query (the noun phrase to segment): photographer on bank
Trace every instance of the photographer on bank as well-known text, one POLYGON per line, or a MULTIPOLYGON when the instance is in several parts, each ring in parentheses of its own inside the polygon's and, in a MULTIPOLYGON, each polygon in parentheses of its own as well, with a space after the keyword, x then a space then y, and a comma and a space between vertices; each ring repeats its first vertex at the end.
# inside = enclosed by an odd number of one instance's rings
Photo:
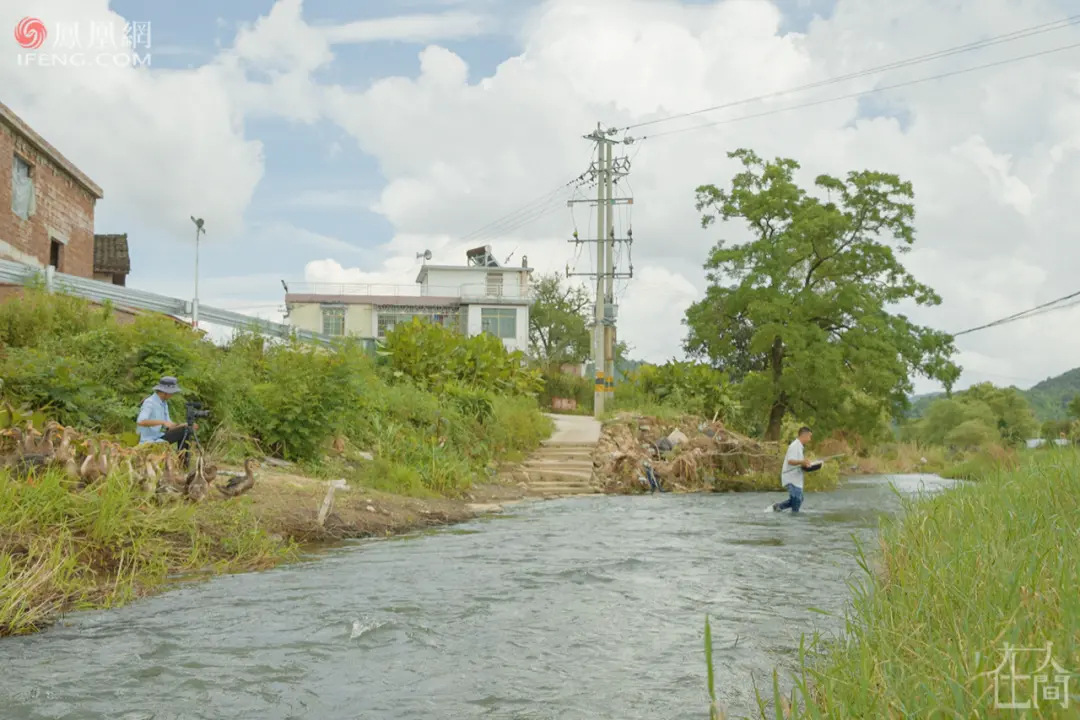
POLYGON ((170 418, 168 401, 171 396, 183 392, 175 377, 167 376, 161 378, 159 383, 153 388, 153 393, 142 402, 136 423, 140 444, 146 443, 165 442, 175 445, 180 452, 186 468, 188 463, 188 445, 192 432, 198 428, 197 424, 190 425, 173 423, 170 418))

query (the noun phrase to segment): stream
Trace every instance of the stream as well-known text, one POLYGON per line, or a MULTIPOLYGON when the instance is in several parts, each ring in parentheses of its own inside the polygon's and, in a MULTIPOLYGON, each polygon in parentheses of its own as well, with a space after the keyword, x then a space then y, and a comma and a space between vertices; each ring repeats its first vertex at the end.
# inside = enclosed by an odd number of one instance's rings
POLYGON ((762 512, 784 493, 590 497, 510 505, 504 514, 435 532, 388 540, 353 542, 283 568, 189 584, 117 610, 76 613, 43 634, 0 640, 0 714, 5 720, 354 719, 480 718, 649 720, 709 717, 703 639, 705 615, 711 616, 718 696, 729 713, 742 716, 754 708, 754 683, 769 694, 773 667, 794 667, 801 633, 838 631, 851 577, 858 575, 853 536, 872 542, 880 514, 897 512, 902 494, 939 490, 952 484, 934 476, 857 477, 833 492, 806 495, 801 515, 762 512))

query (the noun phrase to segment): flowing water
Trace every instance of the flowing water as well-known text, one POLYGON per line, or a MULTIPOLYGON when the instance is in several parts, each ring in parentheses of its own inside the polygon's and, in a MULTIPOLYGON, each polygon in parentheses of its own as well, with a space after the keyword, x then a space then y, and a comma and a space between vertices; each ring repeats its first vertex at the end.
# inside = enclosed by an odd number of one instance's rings
POLYGON ((297 565, 190 585, 118 610, 76 614, 42 635, 0 640, 0 716, 6 719, 321 719, 518 718, 663 719, 708 717, 702 623, 711 615, 718 692, 729 712, 751 712, 754 682, 767 691, 774 666, 792 667, 802 633, 838 630, 841 620, 812 610, 842 612, 857 567, 852 536, 872 540, 880 514, 899 510, 898 494, 939 489, 948 483, 932 476, 859 479, 832 493, 807 495, 801 515, 763 513, 781 493, 583 498, 511 506, 506 515, 416 537, 349 544, 297 565))

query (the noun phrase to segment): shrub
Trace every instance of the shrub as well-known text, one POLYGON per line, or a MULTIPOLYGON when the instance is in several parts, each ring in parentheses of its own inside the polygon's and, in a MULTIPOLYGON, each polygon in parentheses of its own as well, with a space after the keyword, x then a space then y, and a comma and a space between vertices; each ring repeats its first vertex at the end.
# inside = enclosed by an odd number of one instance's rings
POLYGON ((728 421, 738 412, 738 404, 732 395, 727 375, 707 365, 688 362, 669 361, 662 366, 644 365, 626 375, 634 387, 633 392, 655 403, 685 412, 710 418, 715 417, 728 421))
POLYGON ((386 335, 381 354, 386 358, 394 377, 400 379, 407 378, 424 388, 439 392, 449 383, 482 388, 493 392, 517 395, 534 395, 542 389, 541 373, 526 366, 524 355, 519 351, 508 351, 501 340, 487 333, 467 337, 453 329, 415 318, 411 321, 397 326, 386 335))
POLYGON ((522 366, 520 353, 508 353, 500 340, 486 335, 468 339, 444 328, 415 322, 393 332, 380 369, 357 341, 343 341, 333 350, 291 341, 271 341, 242 331, 221 348, 169 318, 146 315, 125 326, 116 322, 108 308, 98 309, 85 301, 30 288, 24 300, 0 304, 0 397, 15 404, 40 408, 63 423, 85 430, 119 433, 132 431, 140 402, 162 375, 176 375, 188 393, 169 402, 173 419, 182 420, 184 399, 201 399, 213 414, 200 422, 200 436, 231 460, 256 448, 293 461, 317 462, 336 435, 348 438, 354 447, 375 452, 380 463, 366 466, 361 474, 385 487, 399 483, 406 492, 461 492, 500 454, 531 450, 551 429, 531 394, 540 389, 539 374, 522 366))

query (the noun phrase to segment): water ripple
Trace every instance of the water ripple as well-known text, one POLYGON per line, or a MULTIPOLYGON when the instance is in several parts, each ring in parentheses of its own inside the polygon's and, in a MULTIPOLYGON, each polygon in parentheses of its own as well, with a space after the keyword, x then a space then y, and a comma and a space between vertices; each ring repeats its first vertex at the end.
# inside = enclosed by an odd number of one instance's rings
POLYGON ((749 711, 755 688, 769 688, 773 666, 794 664, 801 633, 839 628, 839 618, 815 614, 810 607, 839 612, 848 596, 847 582, 856 571, 850 534, 869 538, 882 514, 896 511, 899 502, 887 482, 910 494, 942 486, 938 479, 920 478, 863 479, 836 493, 808 495, 802 517, 761 513, 779 494, 588 498, 523 505, 502 522, 478 521, 454 531, 412 536, 409 542, 361 541, 321 553, 317 559, 267 572, 213 579, 112 611, 75 614, 48 633, 0 641, 0 704, 5 719, 140 720, 244 718, 411 719, 420 717, 536 719, 701 717, 707 706, 701 632, 706 612, 712 617, 718 690, 730 711, 749 711))

